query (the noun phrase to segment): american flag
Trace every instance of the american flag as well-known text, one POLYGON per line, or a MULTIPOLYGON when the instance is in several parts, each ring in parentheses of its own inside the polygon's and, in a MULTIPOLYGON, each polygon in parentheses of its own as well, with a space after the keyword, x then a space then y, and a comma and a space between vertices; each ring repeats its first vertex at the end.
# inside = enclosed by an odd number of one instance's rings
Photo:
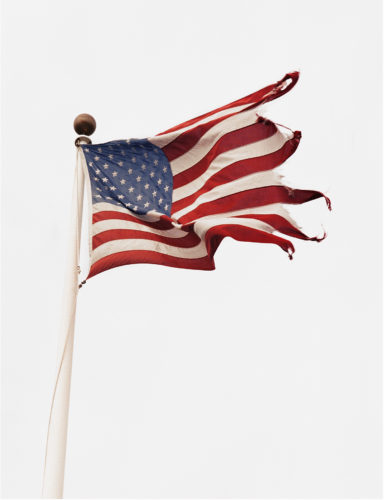
POLYGON ((306 236, 291 217, 284 204, 299 204, 324 196, 330 209, 330 200, 318 191, 295 189, 285 186, 276 170, 296 149, 300 141, 301 133, 276 124, 258 114, 258 107, 286 93, 296 84, 299 74, 294 72, 288 74, 281 80, 239 100, 183 123, 150 138, 111 141, 103 144, 81 146, 88 171, 88 184, 92 207, 90 277, 108 269, 127 264, 140 263, 160 264, 175 267, 204 270, 214 270, 214 255, 222 239, 228 236, 240 241, 278 244, 291 258, 294 251, 292 243, 274 232, 302 239, 319 241, 323 238, 306 236))

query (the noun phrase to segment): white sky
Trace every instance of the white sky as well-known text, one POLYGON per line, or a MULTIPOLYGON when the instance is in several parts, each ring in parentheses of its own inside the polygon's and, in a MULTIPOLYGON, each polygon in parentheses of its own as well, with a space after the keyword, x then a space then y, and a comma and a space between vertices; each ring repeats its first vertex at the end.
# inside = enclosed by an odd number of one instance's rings
POLYGON ((216 254, 216 272, 200 272, 145 265, 120 267, 91 279, 81 291, 78 304, 65 489, 67 498, 236 498, 348 498, 379 497, 381 490, 381 351, 380 328, 381 183, 380 124, 381 95, 380 2, 334 1, 140 1, 3 1, 3 313, 3 497, 39 497, 50 402, 53 386, 71 190, 75 158, 73 120, 81 111, 93 114, 98 124, 93 143, 122 138, 150 136, 180 122, 255 91, 298 68, 302 76, 292 92, 268 105, 267 116, 304 134, 298 150, 285 167, 296 187, 320 189, 332 198, 334 211, 329 215, 322 201, 295 209, 309 231, 320 232, 323 223, 329 236, 322 244, 295 241, 296 253, 292 263, 278 247, 225 240, 216 254))

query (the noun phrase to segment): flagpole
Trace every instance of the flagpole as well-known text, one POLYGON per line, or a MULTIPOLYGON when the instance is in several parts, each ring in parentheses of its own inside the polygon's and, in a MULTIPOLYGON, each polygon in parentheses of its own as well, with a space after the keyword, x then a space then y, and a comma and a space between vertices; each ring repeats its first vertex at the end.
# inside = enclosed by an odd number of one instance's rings
POLYGON ((63 494, 66 448, 72 365, 75 319, 76 314, 77 296, 79 288, 78 278, 83 203, 84 185, 84 175, 80 147, 81 143, 92 143, 88 136, 92 134, 97 126, 93 116, 82 114, 75 119, 74 126, 76 132, 83 135, 74 141, 77 148, 77 159, 72 196, 69 245, 66 271, 65 275, 62 314, 58 344, 57 372, 51 406, 47 437, 42 494, 42 498, 63 498, 63 494))

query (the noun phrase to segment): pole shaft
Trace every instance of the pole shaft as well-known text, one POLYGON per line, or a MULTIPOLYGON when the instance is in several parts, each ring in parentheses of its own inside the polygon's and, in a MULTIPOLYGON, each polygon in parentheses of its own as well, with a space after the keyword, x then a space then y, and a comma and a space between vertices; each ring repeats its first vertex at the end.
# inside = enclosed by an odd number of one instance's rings
POLYGON ((51 407, 47 439, 42 496, 44 498, 62 498, 63 494, 65 463, 69 407, 72 365, 74 333, 78 288, 78 273, 83 201, 84 185, 84 175, 79 148, 77 154, 77 163, 73 188, 70 227, 70 235, 67 267, 65 276, 63 304, 58 346, 58 362, 57 375, 51 407))

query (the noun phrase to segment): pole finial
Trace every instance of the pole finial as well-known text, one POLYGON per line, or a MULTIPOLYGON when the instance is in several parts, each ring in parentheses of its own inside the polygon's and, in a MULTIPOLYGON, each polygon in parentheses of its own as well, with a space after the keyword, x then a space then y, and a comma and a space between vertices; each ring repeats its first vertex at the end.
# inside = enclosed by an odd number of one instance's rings
POLYGON ((90 115, 85 113, 79 115, 75 118, 73 126, 77 134, 82 135, 89 136, 93 134, 96 128, 96 122, 94 118, 90 115))

